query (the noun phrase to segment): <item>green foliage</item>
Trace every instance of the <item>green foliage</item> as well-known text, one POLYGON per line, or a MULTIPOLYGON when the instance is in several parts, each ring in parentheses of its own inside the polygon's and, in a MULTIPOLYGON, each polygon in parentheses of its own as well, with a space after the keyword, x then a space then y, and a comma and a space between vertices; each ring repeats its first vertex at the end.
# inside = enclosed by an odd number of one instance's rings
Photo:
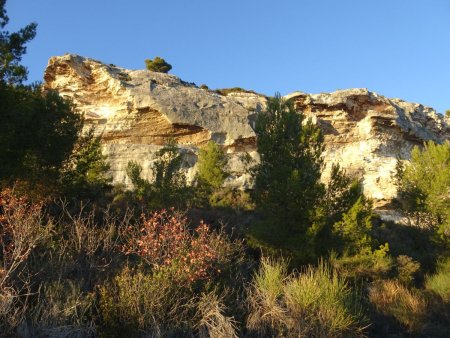
POLYGON ((213 90, 220 95, 225 96, 226 96, 231 93, 245 93, 258 94, 254 91, 250 90, 248 90, 238 87, 234 87, 230 88, 225 88, 213 90))
POLYGON ((372 253, 368 254, 349 256, 344 256, 338 257, 334 251, 330 256, 330 263, 343 277, 355 279, 372 280, 378 280, 383 279, 390 275, 394 264, 392 258, 387 254, 389 247, 387 246, 381 246, 380 248, 372 253))
POLYGON ((327 218, 327 223, 333 224, 341 219, 344 213, 348 211, 357 201, 362 195, 359 181, 355 179, 351 179, 341 167, 337 164, 333 164, 331 170, 330 179, 326 187, 324 198, 324 213, 327 218))
POLYGON ((448 117, 450 117, 450 109, 448 110, 446 110, 445 115, 448 117))
POLYGON ((404 284, 407 285, 411 285, 414 280, 415 275, 420 269, 420 263, 419 263, 415 261, 410 257, 405 255, 401 255, 396 258, 397 268, 398 280, 404 284))
POLYGON ((371 203, 367 201, 364 197, 360 197, 354 205, 347 212, 343 214, 342 220, 334 224, 333 229, 334 234, 340 238, 342 242, 341 252, 348 256, 359 254, 366 254, 372 252, 373 240, 371 236, 372 224, 372 212, 371 203))
POLYGON ((233 210, 237 212, 254 210, 254 204, 248 192, 234 189, 230 188, 223 188, 212 193, 209 197, 209 204, 214 208, 219 208, 233 210))
POLYGON ((320 181, 322 163, 323 139, 320 129, 309 121, 303 124, 303 115, 296 112, 292 103, 284 100, 278 95, 268 100, 267 110, 258 114, 256 122, 257 146, 261 161, 253 170, 255 177, 254 199, 258 208, 263 211, 265 215, 271 219, 276 227, 286 227, 291 232, 297 232, 306 233, 314 216, 315 207, 324 194, 324 188, 320 181))
POLYGON ((287 276, 287 263, 283 261, 274 261, 267 259, 263 259, 259 270, 254 277, 253 286, 249 298, 251 312, 247 324, 251 332, 257 333, 261 336, 283 336, 292 337, 303 336, 326 337, 348 337, 363 336, 365 319, 362 313, 362 307, 361 300, 357 293, 351 290, 347 283, 322 260, 317 267, 309 266, 298 275, 292 274, 287 276))
POLYGON ((4 29, 9 20, 5 10, 5 0, 0 0, 0 103, 0 115, 2 119, 0 126, 0 160, 2 164, 0 168, 0 179, 5 185, 17 180, 24 180, 34 185, 39 182, 44 186, 48 185, 48 180, 57 177, 62 164, 71 152, 82 124, 82 118, 76 114, 72 105, 53 92, 42 93, 42 89, 37 86, 20 86, 27 76, 27 69, 19 63, 26 52, 25 44, 35 37, 37 24, 32 23, 14 33, 10 33, 4 29))
POLYGON ((431 216, 428 220, 429 225, 438 229, 438 232, 447 242, 450 237, 450 144, 449 140, 440 145, 434 143, 430 141, 424 144, 423 151, 414 146, 411 156, 411 163, 398 170, 399 181, 400 185, 400 196, 405 203, 408 211, 425 213, 431 216))
POLYGON ((226 155, 223 150, 218 144, 213 141, 209 141, 206 146, 199 150, 198 159, 198 172, 197 177, 199 184, 203 184, 209 186, 212 190, 216 190, 220 188, 225 180, 229 175, 229 174, 225 169, 227 165, 227 160, 226 155))
POLYGON ((110 167, 101 151, 101 136, 94 136, 94 128, 91 128, 86 135, 80 137, 73 152, 65 165, 65 170, 62 179, 63 186, 66 192, 70 195, 79 198, 89 198, 93 199, 97 198, 104 192, 110 188, 110 184, 112 180, 108 172, 110 167))
POLYGON ((149 59, 145 59, 146 68, 151 71, 164 73, 168 73, 172 68, 172 66, 166 62, 163 58, 157 57, 156 56, 153 60, 149 59))
POLYGON ((156 153, 157 159, 153 166, 153 183, 140 177, 142 169, 140 165, 134 162, 128 162, 127 174, 130 178, 134 186, 134 191, 137 197, 148 203, 151 208, 154 209, 174 206, 180 208, 187 206, 192 198, 191 190, 187 185, 184 173, 181 171, 182 167, 183 156, 180 152, 174 140, 170 140, 167 144, 156 153))
POLYGON ((450 258, 442 259, 438 264, 436 273, 430 276, 427 276, 425 283, 426 289, 427 289, 440 296, 445 301, 450 302, 450 258))
POLYGON ((113 334, 121 336, 127 334, 136 334, 140 331, 145 331, 149 333, 164 332, 168 333, 187 328, 186 327, 189 322, 193 327, 193 303, 189 303, 190 294, 187 289, 178 287, 169 276, 163 272, 156 274, 148 274, 142 271, 125 268, 120 274, 116 276, 112 284, 101 288, 100 308, 104 323, 104 331, 106 336, 113 334))
POLYGON ((5 7, 6 0, 0 0, 0 82, 10 84, 21 84, 27 77, 27 68, 20 64, 22 57, 26 52, 25 44, 35 37, 37 24, 33 23, 29 24, 15 33, 10 33, 3 28, 8 24, 9 20, 4 7, 5 7))
POLYGON ((83 123, 82 117, 75 112, 73 105, 53 92, 42 93, 39 87, 16 87, 0 84, 0 113, 3 121, 0 125, 0 161, 2 165, 0 169, 0 179, 20 179, 37 180, 47 176, 57 177, 62 164, 70 155, 77 139, 83 123))

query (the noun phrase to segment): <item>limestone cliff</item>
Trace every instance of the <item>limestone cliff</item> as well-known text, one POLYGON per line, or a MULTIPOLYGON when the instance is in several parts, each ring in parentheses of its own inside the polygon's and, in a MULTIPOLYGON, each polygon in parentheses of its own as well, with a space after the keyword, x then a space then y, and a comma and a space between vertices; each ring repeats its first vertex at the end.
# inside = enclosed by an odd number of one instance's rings
MULTIPOLYGON (((108 155, 115 183, 128 183, 125 171, 128 161, 135 160, 143 165, 144 175, 150 175, 154 152, 169 138, 174 138, 186 154, 186 167, 191 178, 195 172, 196 152, 199 146, 212 139, 226 147, 230 157, 230 168, 233 174, 226 184, 242 187, 249 185, 249 177, 239 156, 245 151, 257 160, 255 145, 255 134, 252 128, 257 113, 264 109, 266 100, 264 96, 249 92, 233 92, 224 96, 212 91, 199 88, 193 84, 184 82, 175 76, 143 70, 128 70, 76 55, 66 55, 51 58, 45 72, 45 88, 56 90, 62 95, 72 99, 80 112, 85 114, 88 125, 95 125, 97 132, 102 133, 104 152, 108 155)), ((365 194, 374 199, 377 208, 385 208, 396 194, 392 179, 398 158, 408 159, 413 146, 429 139, 440 142, 450 138, 449 120, 438 114, 431 108, 397 99, 389 99, 365 89, 349 89, 327 94, 308 94, 297 92, 286 97, 294 99, 297 107, 320 125, 325 135, 326 144, 324 181, 333 162, 339 162, 350 174, 361 178, 365 194)))

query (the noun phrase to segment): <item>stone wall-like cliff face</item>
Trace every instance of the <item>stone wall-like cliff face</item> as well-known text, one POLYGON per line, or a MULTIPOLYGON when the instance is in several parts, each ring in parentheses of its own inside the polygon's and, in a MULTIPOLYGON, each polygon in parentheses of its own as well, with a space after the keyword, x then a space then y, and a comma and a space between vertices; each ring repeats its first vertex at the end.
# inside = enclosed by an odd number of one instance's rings
MULTIPOLYGON (((75 55, 50 58, 45 74, 45 89, 57 90, 61 95, 72 99, 80 112, 84 113, 88 126, 95 125, 98 133, 102 133, 104 152, 108 157, 115 183, 129 184, 125 171, 128 161, 138 161, 143 167, 143 174, 150 176, 154 153, 170 138, 174 138, 186 154, 186 164, 189 178, 194 176, 197 148, 212 139, 227 148, 230 158, 231 176, 226 184, 238 187, 249 187, 249 177, 239 156, 244 150, 257 160, 253 124, 256 116, 265 106, 267 100, 264 96, 251 93, 237 92, 223 96, 208 90, 201 89, 174 76, 142 70, 128 70, 75 55)), ((397 192, 392 180, 398 158, 408 160, 412 147, 430 139, 439 142, 450 138, 449 119, 443 117, 430 108, 396 99, 389 99, 363 89, 350 89, 327 94, 308 94, 297 92, 285 97, 295 100, 296 107, 320 125, 325 135, 326 149, 324 156, 326 166, 323 179, 327 179, 332 163, 337 162, 353 176, 361 178, 365 194, 373 199, 378 208, 387 207, 397 192)))
POLYGON ((409 160, 412 148, 416 145, 422 145, 424 141, 432 140, 440 143, 450 138, 450 131, 449 120, 438 114, 431 108, 397 99, 389 99, 364 89, 351 89, 338 91, 328 94, 315 94, 293 93, 287 97, 294 99, 297 108, 313 118, 321 127, 325 137, 326 149, 324 154, 326 166, 324 172, 324 180, 329 176, 332 163, 340 163, 351 176, 361 178, 365 194, 373 199, 376 207, 381 208, 386 207, 397 194, 394 178, 398 159, 409 160))
POLYGON ((237 93, 227 96, 223 96, 208 90, 201 89, 192 84, 187 83, 172 75, 142 70, 128 70, 87 58, 71 54, 60 57, 52 57, 49 61, 44 77, 45 81, 44 88, 58 91, 62 96, 71 98, 81 113, 85 114, 87 127, 95 125, 98 133, 102 133, 104 152, 109 158, 114 182, 129 184, 125 171, 128 161, 138 161, 143 166, 143 175, 150 176, 154 154, 169 138, 174 138, 186 154, 186 166, 191 168, 188 172, 188 177, 193 178, 196 158, 196 149, 211 139, 228 148, 233 165, 233 177, 228 184, 238 186, 248 186, 249 176, 243 172, 243 166, 236 153, 242 150, 249 150, 251 155, 257 157, 254 145, 255 134, 251 126, 255 116, 265 105, 265 97, 250 93, 237 93))

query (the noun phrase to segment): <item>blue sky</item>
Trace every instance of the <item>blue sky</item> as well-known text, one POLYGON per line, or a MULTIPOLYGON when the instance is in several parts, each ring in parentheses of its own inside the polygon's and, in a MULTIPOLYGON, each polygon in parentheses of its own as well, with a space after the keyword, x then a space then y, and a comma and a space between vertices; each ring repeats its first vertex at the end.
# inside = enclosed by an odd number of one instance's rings
POLYGON ((278 91, 283 95, 298 90, 310 93, 328 92, 344 88, 364 87, 388 97, 396 97, 434 107, 441 113, 450 108, 450 0, 379 0, 375 1, 357 0, 279 0, 275 1, 257 0, 224 1, 202 0, 76 0, 7 0, 6 7, 10 20, 7 30, 14 31, 32 21, 38 22, 38 35, 28 46, 28 52, 22 61, 29 69, 29 81, 41 81, 49 57, 71 52, 130 69, 144 69, 144 58, 163 57, 173 66, 171 73, 196 84, 207 84, 210 88, 241 87, 270 95, 278 91))

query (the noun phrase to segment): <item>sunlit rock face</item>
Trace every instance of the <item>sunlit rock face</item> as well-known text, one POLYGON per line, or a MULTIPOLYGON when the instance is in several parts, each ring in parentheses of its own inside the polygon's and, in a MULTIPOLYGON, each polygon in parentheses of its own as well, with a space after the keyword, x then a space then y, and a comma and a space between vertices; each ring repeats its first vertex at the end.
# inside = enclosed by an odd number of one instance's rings
POLYGON ((325 137, 326 148, 324 156, 325 160, 324 181, 329 177, 331 167, 333 163, 339 163, 350 175, 361 179, 365 194, 373 199, 377 208, 386 208, 398 192, 394 182, 397 160, 409 160, 412 148, 416 145, 421 146, 424 141, 431 140, 440 143, 450 138, 449 120, 438 114, 431 108, 418 104, 406 102, 398 99, 389 99, 365 89, 348 89, 331 93, 315 94, 294 93, 287 96, 295 101, 297 109, 312 117, 320 126, 325 137))
MULTIPOLYGON (((97 132, 102 134, 104 152, 108 157, 114 182, 130 185, 125 171, 128 161, 137 161, 143 166, 143 175, 150 177, 155 152, 170 138, 175 139, 185 154, 185 166, 190 180, 194 175, 198 148, 211 139, 225 147, 229 156, 231 176, 225 184, 239 188, 248 188, 252 184, 241 155, 247 152, 257 161, 255 142, 254 123, 257 114, 266 107, 265 96, 247 92, 233 92, 224 96, 183 81, 176 76, 143 70, 129 70, 76 55, 51 57, 45 72, 45 88, 56 90, 63 96, 71 98, 79 111, 85 115, 87 127, 95 125, 97 132)), ((294 93, 285 97, 294 99, 297 108, 318 123, 324 132, 326 145, 324 180, 327 180, 332 163, 339 163, 350 174, 361 179, 365 194, 373 199, 378 208, 386 208, 397 193, 392 179, 398 158, 408 160, 413 145, 420 145, 426 140, 442 141, 450 138, 449 120, 438 114, 431 108, 397 99, 389 99, 364 89, 349 89, 332 93, 316 94, 294 93)))
POLYGON ((87 127, 95 125, 97 132, 102 134, 104 153, 108 156, 114 181, 118 183, 129 184, 125 171, 128 161, 137 161, 143 166, 143 175, 150 176, 155 152, 171 138, 175 139, 185 154, 188 177, 192 179, 194 175, 197 149, 208 141, 213 140, 225 147, 230 154, 233 175, 226 184, 247 187, 249 183, 249 175, 245 173, 238 155, 243 151, 249 151, 252 156, 257 157, 254 146, 255 136, 252 126, 255 116, 265 105, 265 97, 251 93, 233 93, 226 97, 208 90, 201 89, 172 75, 142 70, 128 70, 76 55, 69 55, 51 58, 45 72, 45 89, 57 90, 62 96, 71 98, 79 111, 85 115, 87 127))

